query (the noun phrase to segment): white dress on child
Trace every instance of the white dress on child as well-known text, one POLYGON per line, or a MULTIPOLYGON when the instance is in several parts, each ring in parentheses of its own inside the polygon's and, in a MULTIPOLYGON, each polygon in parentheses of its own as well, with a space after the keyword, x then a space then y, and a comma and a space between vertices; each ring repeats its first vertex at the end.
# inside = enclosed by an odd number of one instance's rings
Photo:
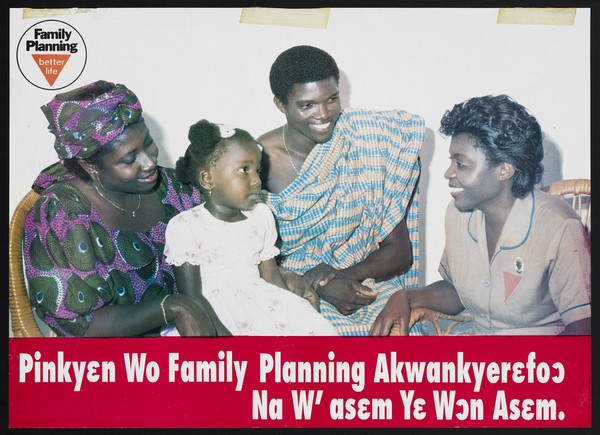
POLYGON ((202 293, 210 303, 219 318, 233 335, 275 335, 282 336, 305 335, 338 335, 334 327, 312 307, 308 301, 287 290, 268 283, 260 277, 258 266, 261 261, 269 260, 279 254, 279 250, 275 245, 277 233, 274 219, 270 210, 266 205, 259 203, 251 210, 243 212, 247 219, 236 222, 225 222, 214 217, 205 207, 203 203, 172 218, 167 227, 165 253, 167 263, 177 266, 187 263, 200 266, 202 293))

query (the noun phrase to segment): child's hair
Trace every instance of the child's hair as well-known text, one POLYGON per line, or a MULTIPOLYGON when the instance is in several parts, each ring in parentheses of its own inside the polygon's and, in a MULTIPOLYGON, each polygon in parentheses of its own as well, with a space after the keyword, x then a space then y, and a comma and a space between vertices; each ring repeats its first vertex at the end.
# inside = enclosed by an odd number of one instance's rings
POLYGON ((226 149, 227 145, 230 140, 236 140, 240 142, 248 141, 255 143, 255 139, 246 131, 242 129, 225 126, 212 123, 205 119, 202 119, 190 127, 188 137, 190 144, 187 149, 185 155, 177 160, 175 168, 176 176, 179 181, 184 184, 190 184, 196 187, 200 187, 198 176, 198 171, 203 168, 208 168, 216 162, 226 149))

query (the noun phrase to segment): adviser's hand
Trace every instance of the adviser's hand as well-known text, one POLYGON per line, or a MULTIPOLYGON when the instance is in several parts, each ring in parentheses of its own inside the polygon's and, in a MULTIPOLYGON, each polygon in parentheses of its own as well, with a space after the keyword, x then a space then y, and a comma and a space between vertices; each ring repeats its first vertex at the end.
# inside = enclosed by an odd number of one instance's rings
POLYGON ((379 314, 373 324, 370 330, 370 335, 377 336, 388 336, 394 324, 399 324, 400 330, 400 335, 409 335, 409 327, 411 307, 407 293, 405 290, 399 290, 390 297, 386 305, 379 314))

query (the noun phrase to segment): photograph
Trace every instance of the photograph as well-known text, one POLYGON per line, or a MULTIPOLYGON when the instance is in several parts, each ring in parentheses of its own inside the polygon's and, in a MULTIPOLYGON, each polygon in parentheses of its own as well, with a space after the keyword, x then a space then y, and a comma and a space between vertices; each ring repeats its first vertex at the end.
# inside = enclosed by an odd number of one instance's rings
POLYGON ((8 306, 8 428, 454 428, 588 428, 592 427, 591 188, 592 86, 592 7, 136 7, 8 8, 8 306), (29 414, 31 395, 51 395, 74 410, 68 420, 49 407, 29 414), (147 402, 162 396, 174 397, 149 416, 147 402), (128 407, 128 412, 110 413, 113 406, 128 407), (236 402, 240 412, 222 412, 236 402))

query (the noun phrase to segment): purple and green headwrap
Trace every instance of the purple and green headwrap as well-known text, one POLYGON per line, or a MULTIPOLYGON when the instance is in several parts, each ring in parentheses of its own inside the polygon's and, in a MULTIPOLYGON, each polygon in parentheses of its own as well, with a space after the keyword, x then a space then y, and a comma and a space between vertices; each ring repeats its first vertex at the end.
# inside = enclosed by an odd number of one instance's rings
POLYGON ((102 80, 65 93, 59 94, 51 101, 41 108, 49 122, 49 129, 56 137, 54 147, 61 160, 73 158, 85 159, 93 155, 100 149, 122 133, 126 126, 141 120, 142 108, 137 96, 122 84, 115 84, 102 80))

